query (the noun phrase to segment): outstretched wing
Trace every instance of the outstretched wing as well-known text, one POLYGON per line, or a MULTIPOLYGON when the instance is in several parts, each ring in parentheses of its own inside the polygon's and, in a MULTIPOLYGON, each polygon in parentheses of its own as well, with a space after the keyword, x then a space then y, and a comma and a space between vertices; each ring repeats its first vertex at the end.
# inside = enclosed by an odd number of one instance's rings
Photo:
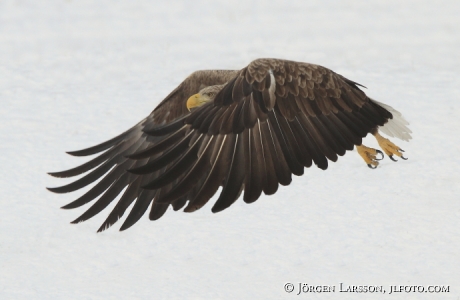
MULTIPOLYGON (((361 143, 362 138, 378 126, 382 126, 392 117, 391 113, 371 100, 358 88, 357 84, 323 67, 311 64, 272 59, 257 59, 235 74, 216 96, 215 100, 200 107, 191 114, 177 114, 169 119, 170 123, 150 126, 149 119, 138 125, 143 128, 116 138, 98 150, 110 149, 102 154, 97 162, 84 165, 85 171, 99 166, 83 178, 85 184, 77 184, 71 188, 65 186, 63 192, 75 190, 103 176, 111 167, 104 167, 105 161, 113 160, 111 166, 116 165, 93 189, 65 208, 72 208, 82 205, 102 195, 76 222, 83 221, 100 212, 128 185, 122 197, 100 230, 104 229, 114 223, 135 199, 135 205, 120 230, 128 228, 138 220, 153 200, 150 212, 150 219, 157 219, 163 215, 170 203, 176 211, 186 205, 184 211, 190 212, 200 208, 223 186, 219 196, 211 211, 217 212, 229 207, 244 192, 243 200, 249 203, 257 200, 263 192, 268 195, 275 193, 280 185, 290 185, 292 175, 302 175, 305 167, 309 167, 314 163, 321 169, 327 169, 328 160, 335 161, 348 150, 361 143), (128 159, 118 153, 132 153, 128 159)), ((184 100, 193 93, 185 94, 184 100)))
MULTIPOLYGON (((127 158, 129 154, 151 148, 154 144, 164 148, 165 143, 160 143, 166 138, 158 135, 149 135, 148 131, 155 130, 159 134, 164 125, 173 121, 177 122, 169 125, 179 124, 189 112, 185 105, 188 97, 197 92, 204 86, 223 84, 235 75, 239 71, 227 70, 214 70, 210 71, 196 71, 189 76, 160 103, 150 115, 130 129, 116 137, 98 145, 83 150, 68 152, 67 153, 74 156, 86 156, 103 152, 103 153, 89 161, 75 168, 59 172, 48 173, 55 177, 72 177, 91 171, 81 178, 69 184, 60 187, 48 188, 51 192, 64 193, 75 191, 84 187, 103 177, 101 181, 79 198, 62 208, 67 209, 79 207, 98 198, 96 202, 81 216, 72 222, 75 223, 81 222, 90 218, 104 209, 118 195, 126 188, 121 198, 115 207, 99 230, 99 232, 113 225, 124 213, 134 200, 137 200, 121 229, 127 229, 141 217, 156 194, 156 192, 142 189, 142 185, 155 178, 156 174, 150 174, 146 176, 140 176, 127 172, 128 169, 137 167, 149 160, 134 160, 127 158)), ((174 137, 169 139, 170 142, 174 137)), ((177 207, 176 203, 172 204, 177 207)))

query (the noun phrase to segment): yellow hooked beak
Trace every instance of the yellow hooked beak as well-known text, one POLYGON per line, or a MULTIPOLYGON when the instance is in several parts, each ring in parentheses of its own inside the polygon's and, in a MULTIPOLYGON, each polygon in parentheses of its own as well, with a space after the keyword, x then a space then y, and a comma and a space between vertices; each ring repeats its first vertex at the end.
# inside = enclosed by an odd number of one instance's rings
POLYGON ((200 94, 198 93, 197 93, 188 98, 186 105, 189 112, 191 109, 202 105, 203 101, 204 102, 200 94))

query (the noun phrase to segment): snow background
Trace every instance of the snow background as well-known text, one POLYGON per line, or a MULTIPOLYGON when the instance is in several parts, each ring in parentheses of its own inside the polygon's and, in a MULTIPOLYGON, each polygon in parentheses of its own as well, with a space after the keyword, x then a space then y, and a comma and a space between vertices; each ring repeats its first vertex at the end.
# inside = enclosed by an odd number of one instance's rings
MULTIPOLYGON (((393 299, 460 299, 460 158, 459 116, 460 112, 460 3, 456 1, 332 1, 184 1, 18 1, 1 0, 0 5, 0 204, 0 299, 291 299, 298 297, 317 299, 350 299, 387 297, 393 299), (393 163, 386 157, 376 171, 368 169, 356 152, 347 154, 325 172, 313 167, 271 197, 264 196, 249 206, 239 199, 232 207, 218 214, 210 213, 211 203, 193 214, 169 211, 159 221, 149 222, 147 214, 129 230, 119 233, 120 221, 107 231, 95 234, 114 203, 90 221, 76 225, 68 224, 90 206, 67 211, 58 208, 79 197, 82 192, 60 195, 51 194, 44 187, 62 185, 71 181, 49 177, 46 172, 71 168, 87 160, 68 156, 64 152, 88 147, 111 138, 141 120, 190 73, 198 69, 240 69, 257 57, 275 57, 321 64, 368 87, 366 94, 400 110, 410 122, 414 139, 409 143, 393 140, 405 150, 408 161, 393 163), (450 293, 440 294, 307 294, 297 295, 298 282, 325 285, 404 285, 450 285, 450 293), (294 283, 297 289, 290 295, 282 287, 288 282, 294 283)), ((370 137, 365 145, 376 147, 376 142, 370 137)))

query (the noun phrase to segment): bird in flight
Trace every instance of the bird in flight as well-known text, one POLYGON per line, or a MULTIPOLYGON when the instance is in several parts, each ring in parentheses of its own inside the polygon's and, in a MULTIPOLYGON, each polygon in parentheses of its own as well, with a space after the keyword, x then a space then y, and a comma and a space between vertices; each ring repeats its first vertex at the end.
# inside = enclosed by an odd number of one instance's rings
POLYGON ((385 154, 393 160, 397 157, 404 159, 403 150, 379 133, 408 141, 411 137, 407 122, 397 110, 370 98, 360 89, 360 85, 320 65, 277 59, 256 59, 241 70, 203 70, 192 73, 159 104, 147 117, 127 131, 101 144, 85 149, 68 153, 74 156, 100 155, 81 165, 65 171, 48 173, 56 177, 70 177, 89 172, 81 178, 64 186, 48 188, 51 192, 64 193, 75 191, 103 178, 83 195, 62 208, 67 209, 79 207, 95 200, 94 204, 72 223, 78 223, 89 219, 102 211, 121 193, 121 197, 97 232, 107 229, 121 218, 130 205, 135 202, 120 230, 125 230, 137 222, 150 206, 149 220, 159 219, 170 205, 176 211, 184 207, 184 212, 192 212, 201 208, 222 188, 211 211, 220 212, 230 206, 243 194, 243 200, 248 203, 256 201, 263 193, 268 196, 277 192, 279 185, 290 185, 293 174, 298 176, 314 164, 321 169, 327 169, 329 160, 333 162, 355 147, 367 166, 375 169, 385 154), (373 135, 383 151, 364 146, 362 140, 369 132, 373 135))

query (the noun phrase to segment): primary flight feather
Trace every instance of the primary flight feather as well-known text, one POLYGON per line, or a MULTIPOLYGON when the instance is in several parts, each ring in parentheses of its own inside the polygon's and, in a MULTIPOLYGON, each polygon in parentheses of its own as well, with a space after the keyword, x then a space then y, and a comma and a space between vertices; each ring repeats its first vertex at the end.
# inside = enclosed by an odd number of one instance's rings
POLYGON ((56 177, 71 177, 90 171, 81 178, 67 185, 47 189, 56 193, 66 193, 80 189, 101 178, 89 191, 63 208, 76 208, 95 200, 94 204, 72 223, 82 222, 101 212, 123 191, 122 196, 98 231, 105 230, 116 222, 134 201, 133 207, 119 230, 125 230, 137 222, 150 206, 149 219, 155 220, 161 217, 170 205, 176 210, 183 208, 187 212, 192 212, 202 207, 222 187, 220 194, 212 209, 213 213, 224 210, 237 200, 243 191, 243 201, 250 203, 255 201, 263 194, 270 195, 276 193, 279 185, 290 185, 292 175, 302 175, 305 168, 313 164, 324 170, 328 168, 328 160, 334 162, 354 146, 370 168, 376 168, 383 155, 381 151, 362 145, 362 138, 369 133, 374 135, 383 151, 393 160, 395 155, 404 159, 400 148, 379 134, 379 130, 386 134, 406 141, 411 138, 407 123, 399 112, 387 105, 371 99, 360 89, 358 84, 322 66, 278 59, 257 59, 241 70, 207 70, 194 72, 175 89, 141 122, 115 138, 93 147, 68 153, 75 156, 84 156, 102 153, 77 168, 49 174, 56 177))

